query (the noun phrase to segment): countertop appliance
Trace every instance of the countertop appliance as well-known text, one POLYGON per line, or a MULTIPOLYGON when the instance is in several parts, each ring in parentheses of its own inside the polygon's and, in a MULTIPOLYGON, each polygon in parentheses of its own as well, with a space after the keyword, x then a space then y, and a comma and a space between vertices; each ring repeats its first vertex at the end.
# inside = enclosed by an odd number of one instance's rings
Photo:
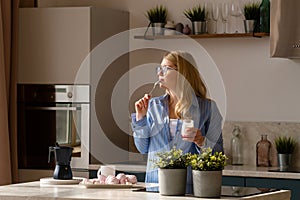
POLYGON ((300 58, 300 14, 299 10, 300 6, 300 0, 272 0, 271 4, 270 21, 270 51, 271 57, 294 58, 300 58))
POLYGON ((18 84, 17 98, 18 100, 18 155, 18 159, 19 169, 51 169, 55 166, 48 164, 48 157, 49 147, 53 146, 57 143, 62 146, 68 146, 73 148, 71 168, 88 168, 89 146, 89 135, 90 127, 89 123, 90 111, 90 85, 63 85, 41 84, 18 84))

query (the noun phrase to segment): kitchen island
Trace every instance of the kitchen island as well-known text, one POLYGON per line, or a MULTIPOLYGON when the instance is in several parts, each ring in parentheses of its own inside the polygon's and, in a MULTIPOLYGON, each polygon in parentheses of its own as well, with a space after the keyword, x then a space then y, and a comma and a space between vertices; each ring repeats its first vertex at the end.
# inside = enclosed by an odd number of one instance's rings
MULTIPOLYGON (((277 167, 258 167, 250 165, 241 165, 239 166, 227 165, 223 171, 223 185, 237 186, 240 187, 248 187, 271 188, 275 188, 287 190, 292 190, 291 200, 300 200, 300 192, 299 188, 300 180, 300 168, 298 168, 298 173, 287 171, 276 171, 277 167)), ((140 177, 141 177, 139 181, 144 181, 143 174, 146 170, 146 163, 139 162, 135 163, 129 163, 117 164, 113 165, 115 169, 122 172, 135 173, 140 177)), ((95 170, 99 168, 99 166, 90 166, 90 170, 95 170)))
MULTIPOLYGON (((0 186, 0 200, 39 200, 37 199, 46 200, 82 200, 91 199, 95 200, 99 199, 114 200, 118 199, 137 200, 141 199, 145 200, 162 199, 160 200, 169 199, 195 199, 212 200, 212 198, 198 198, 191 196, 162 196, 158 193, 150 192, 138 192, 131 188, 122 189, 94 188, 86 188, 82 186, 78 185, 40 185, 39 181, 25 183, 15 184, 4 186, 0 186)), ((278 190, 276 191, 243 197, 221 197, 221 199, 250 200, 290 200, 290 195, 291 195, 289 190, 278 190)))

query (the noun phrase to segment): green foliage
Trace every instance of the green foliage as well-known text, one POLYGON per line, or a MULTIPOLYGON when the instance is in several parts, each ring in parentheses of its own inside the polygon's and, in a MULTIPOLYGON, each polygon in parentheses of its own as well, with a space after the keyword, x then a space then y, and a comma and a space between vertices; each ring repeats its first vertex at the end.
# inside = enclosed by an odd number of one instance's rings
POLYGON ((226 165, 226 163, 227 157, 221 152, 214 152, 216 153, 212 154, 212 149, 210 148, 202 148, 202 153, 200 154, 190 154, 187 160, 189 160, 191 166, 193 170, 206 171, 216 171, 223 170, 226 165))
POLYGON ((205 21, 206 15, 206 11, 204 7, 203 8, 199 5, 197 6, 196 6, 191 9, 191 8, 184 11, 183 13, 191 22, 198 21, 205 21))
POLYGON ((276 138, 275 139, 275 143, 276 149, 279 154, 292 154, 295 148, 297 143, 295 139, 294 139, 290 136, 291 137, 284 136, 280 136, 276 138))
POLYGON ((174 147, 169 151, 156 153, 157 159, 153 161, 153 167, 156 167, 164 169, 180 169, 185 168, 190 165, 191 165, 192 169, 196 170, 205 171, 216 171, 223 170, 226 165, 226 163, 227 157, 221 152, 216 152, 212 155, 212 149, 210 148, 202 148, 202 153, 200 154, 190 154, 192 153, 183 154, 183 151, 180 149, 176 149, 176 147, 174 147))
POLYGON ((260 10, 260 2, 253 2, 255 1, 247 3, 244 6, 244 15, 246 20, 257 20, 259 18, 260 10))
POLYGON ((176 147, 174 147, 169 151, 156 153, 158 159, 153 161, 154 165, 153 167, 156 167, 164 169, 180 169, 185 168, 188 166, 189 162, 189 160, 187 160, 189 154, 183 155, 183 153, 181 149, 176 149, 176 147))
POLYGON ((153 23, 166 23, 167 13, 167 8, 164 6, 162 5, 158 6, 157 4, 157 6, 150 9, 146 12, 146 16, 152 24, 153 23))

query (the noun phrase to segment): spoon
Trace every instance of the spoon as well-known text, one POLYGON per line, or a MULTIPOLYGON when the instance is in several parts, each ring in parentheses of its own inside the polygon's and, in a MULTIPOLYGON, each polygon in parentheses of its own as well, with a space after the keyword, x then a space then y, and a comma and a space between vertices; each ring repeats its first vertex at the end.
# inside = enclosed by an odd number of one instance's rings
POLYGON ((160 82, 161 81, 156 81, 154 84, 152 89, 149 93, 150 96, 156 87, 160 82))

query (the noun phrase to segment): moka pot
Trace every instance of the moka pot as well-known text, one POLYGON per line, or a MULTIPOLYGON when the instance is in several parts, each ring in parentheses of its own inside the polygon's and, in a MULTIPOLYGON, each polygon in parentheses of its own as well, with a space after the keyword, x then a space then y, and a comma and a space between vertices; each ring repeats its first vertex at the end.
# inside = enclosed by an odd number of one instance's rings
POLYGON ((58 144, 54 147, 49 147, 49 151, 48 162, 50 162, 52 157, 52 152, 54 152, 55 162, 56 163, 54 172, 53 177, 55 179, 57 179, 68 180, 73 178, 72 171, 70 165, 72 153, 73 148, 65 146, 59 146, 58 144))

